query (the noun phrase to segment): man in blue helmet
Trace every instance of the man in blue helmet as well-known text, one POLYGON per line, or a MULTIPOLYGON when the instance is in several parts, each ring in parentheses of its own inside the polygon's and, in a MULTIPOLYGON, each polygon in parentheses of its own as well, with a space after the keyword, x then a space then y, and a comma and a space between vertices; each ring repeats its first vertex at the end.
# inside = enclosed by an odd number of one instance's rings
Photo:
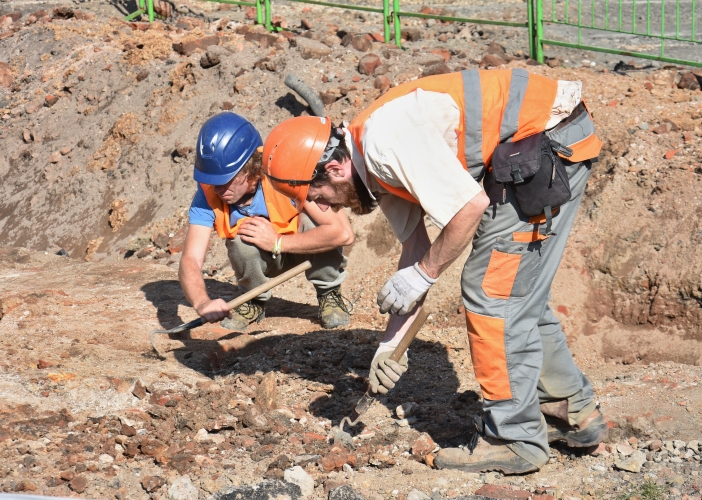
POLYGON ((352 244, 355 236, 344 212, 323 211, 313 202, 307 202, 299 214, 291 199, 275 191, 261 169, 261 136, 248 120, 232 112, 224 112, 211 117, 202 127, 198 137, 194 175, 198 187, 189 211, 189 225, 179 269, 179 279, 186 298, 200 315, 210 322, 222 321, 222 326, 234 330, 242 330, 252 323, 263 319, 265 302, 272 296, 270 291, 232 310, 222 298, 212 299, 208 296, 201 273, 212 229, 225 240, 229 257, 240 291, 245 292, 305 260, 310 260, 312 267, 306 273, 306 277, 316 288, 320 309, 319 313, 322 327, 333 328, 349 324, 349 311, 339 289, 346 276, 345 269, 346 261, 341 247, 352 244))

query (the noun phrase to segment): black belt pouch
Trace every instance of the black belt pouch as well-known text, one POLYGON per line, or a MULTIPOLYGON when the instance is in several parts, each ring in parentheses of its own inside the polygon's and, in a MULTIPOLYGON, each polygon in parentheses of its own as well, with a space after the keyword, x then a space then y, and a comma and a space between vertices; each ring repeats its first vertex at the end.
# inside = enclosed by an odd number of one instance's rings
POLYGON ((497 182, 503 183, 503 201, 506 195, 507 185, 514 191, 516 200, 522 212, 529 217, 544 214, 546 219, 545 235, 556 234, 551 231, 552 210, 571 199, 571 192, 568 177, 563 163, 558 153, 568 157, 572 155, 572 150, 549 138, 545 133, 539 133, 517 141, 499 144, 494 151, 491 164, 494 177, 497 182))

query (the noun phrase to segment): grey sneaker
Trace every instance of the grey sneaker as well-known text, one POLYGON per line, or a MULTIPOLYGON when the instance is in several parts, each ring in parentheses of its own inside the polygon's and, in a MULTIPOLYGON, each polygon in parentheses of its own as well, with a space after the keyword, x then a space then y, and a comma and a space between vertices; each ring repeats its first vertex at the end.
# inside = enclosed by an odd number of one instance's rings
POLYGON ((350 324, 350 314, 353 308, 349 300, 343 297, 338 288, 318 297, 319 307, 319 316, 322 326, 327 329, 331 329, 350 324))
POLYGON ((226 318, 219 323, 224 328, 236 331, 243 331, 252 323, 262 321, 265 317, 265 301, 256 300, 254 299, 243 304, 237 307, 232 310, 232 319, 226 318))

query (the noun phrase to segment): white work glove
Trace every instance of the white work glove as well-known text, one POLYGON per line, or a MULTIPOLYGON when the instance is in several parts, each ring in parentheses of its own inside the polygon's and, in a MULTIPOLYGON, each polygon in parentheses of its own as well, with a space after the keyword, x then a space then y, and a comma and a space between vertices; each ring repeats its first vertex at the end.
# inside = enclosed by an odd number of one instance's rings
POLYGON ((437 280, 427 275, 416 262, 414 266, 405 268, 398 271, 387 281, 378 294, 377 299, 377 303, 381 313, 385 313, 389 311, 391 314, 406 315, 413 309, 416 304, 426 293, 429 289, 437 280))
POLYGON ((386 342, 381 342, 377 350, 371 363, 369 378, 370 388, 373 393, 387 394, 388 390, 393 388, 403 374, 407 371, 408 365, 408 359, 406 351, 398 362, 394 362, 389 359, 401 339, 399 339, 386 342))

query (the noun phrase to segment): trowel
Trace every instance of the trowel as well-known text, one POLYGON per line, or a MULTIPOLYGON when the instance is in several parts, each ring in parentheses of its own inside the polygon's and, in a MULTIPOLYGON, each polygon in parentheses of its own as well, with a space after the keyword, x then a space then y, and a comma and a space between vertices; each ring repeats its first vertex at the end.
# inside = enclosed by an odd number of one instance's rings
MULTIPOLYGON (((251 290, 228 302, 230 310, 237 307, 282 283, 311 268, 311 261, 306 261, 271 279, 265 283, 251 290)), ((168 330, 154 330, 149 334, 149 338, 154 351, 161 360, 166 359, 164 354, 160 352, 155 343, 154 335, 159 334, 174 334, 193 329, 202 325, 207 322, 202 316, 192 321, 180 325, 168 330)))
MULTIPOLYGON (((333 429, 334 441, 335 444, 344 444, 352 448, 353 444, 351 436, 348 432, 344 431, 344 425, 347 424, 351 427, 355 426, 359 421, 361 417, 370 407, 376 399, 376 394, 372 393, 370 387, 357 403, 351 416, 344 417, 339 424, 338 428, 333 429)), ((397 346, 388 359, 398 362, 416 336, 426 320, 430 312, 426 308, 422 308, 397 346)))

